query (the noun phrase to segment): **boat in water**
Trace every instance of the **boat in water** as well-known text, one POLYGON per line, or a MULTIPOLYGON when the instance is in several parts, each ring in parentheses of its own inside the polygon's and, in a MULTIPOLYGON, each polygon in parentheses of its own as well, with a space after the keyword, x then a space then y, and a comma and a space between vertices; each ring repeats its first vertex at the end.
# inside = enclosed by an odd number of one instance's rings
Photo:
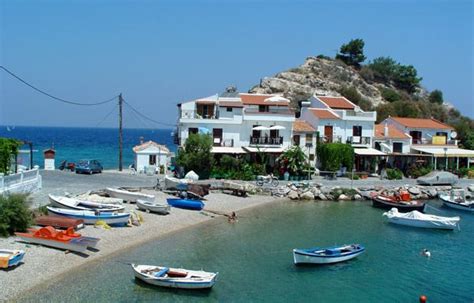
POLYGON ((359 244, 353 244, 349 245, 345 245, 332 247, 318 247, 307 249, 293 249, 293 254, 294 264, 328 264, 341 262, 349 260, 354 258, 360 255, 365 251, 365 247, 359 244))
POLYGON ((162 266, 142 265, 131 264, 136 278, 153 285, 170 288, 191 289, 206 289, 210 288, 215 284, 218 273, 191 270, 174 268, 170 268, 162 266))
POLYGON ((138 209, 146 211, 165 215, 169 213, 170 211, 170 205, 151 202, 145 201, 138 199, 136 203, 138 209))
POLYGON ((80 234, 74 232, 73 228, 69 228, 65 231, 57 230, 50 226, 49 226, 38 229, 28 229, 27 233, 16 232, 15 235, 25 242, 35 244, 76 252, 83 253, 89 248, 96 248, 97 244, 100 239, 91 237, 85 237, 80 234))
POLYGON ((441 194, 439 197, 443 202, 444 205, 448 207, 456 209, 465 211, 474 212, 474 200, 470 200, 466 199, 466 196, 464 190, 451 190, 449 194, 441 194))
POLYGON ((98 210, 102 212, 122 212, 126 209, 123 205, 107 204, 89 201, 81 200, 76 198, 61 196, 51 195, 50 193, 49 199, 51 206, 61 208, 77 210, 98 210))
POLYGON ((57 208, 53 207, 47 206, 48 212, 51 215, 62 216, 75 219, 82 219, 85 224, 94 224, 98 221, 103 221, 109 225, 123 225, 127 224, 131 214, 126 212, 122 213, 108 212, 103 212, 96 210, 77 210, 57 208))
POLYGON ((0 249, 0 268, 6 269, 12 267, 16 266, 22 261, 25 254, 26 253, 22 250, 18 250, 0 249))
POLYGON ((420 201, 416 200, 411 200, 409 192, 405 192, 398 195, 391 195, 393 196, 379 194, 372 196, 372 206, 379 208, 391 210, 389 209, 396 208, 401 212, 408 212, 416 210, 420 212, 424 212, 425 202, 420 201))
POLYGON ((437 216, 428 214, 424 214, 417 211, 412 211, 408 213, 400 213, 397 208, 393 208, 389 211, 382 214, 388 218, 388 222, 396 224, 414 227, 420 228, 441 229, 453 230, 459 227, 460 217, 449 217, 437 216))
POLYGON ((139 199, 145 201, 154 202, 155 200, 155 196, 153 195, 146 194, 136 191, 131 191, 119 188, 106 188, 105 191, 109 196, 114 198, 118 198, 131 203, 136 203, 137 199, 139 199))
POLYGON ((187 199, 173 198, 167 198, 167 202, 170 206, 178 208, 186 209, 191 210, 201 210, 203 209, 205 205, 202 201, 198 200, 187 199))

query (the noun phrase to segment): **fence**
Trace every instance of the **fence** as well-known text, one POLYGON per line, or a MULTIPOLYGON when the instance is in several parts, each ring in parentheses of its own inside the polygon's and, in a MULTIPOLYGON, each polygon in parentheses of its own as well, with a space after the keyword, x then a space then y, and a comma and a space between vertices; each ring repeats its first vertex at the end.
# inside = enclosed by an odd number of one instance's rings
POLYGON ((28 193, 36 191, 42 188, 42 178, 39 172, 39 167, 34 165, 34 168, 30 170, 25 171, 21 171, 15 174, 7 175, 0 174, 0 194, 19 193, 28 193))

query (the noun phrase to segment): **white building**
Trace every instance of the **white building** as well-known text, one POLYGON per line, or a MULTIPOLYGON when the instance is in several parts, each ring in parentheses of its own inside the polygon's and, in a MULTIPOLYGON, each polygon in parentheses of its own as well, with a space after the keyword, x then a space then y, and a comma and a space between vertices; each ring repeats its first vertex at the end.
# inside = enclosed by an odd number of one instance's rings
POLYGON ((293 145, 300 146, 305 153, 308 158, 311 167, 315 167, 316 161, 316 132, 315 128, 305 121, 301 119, 297 119, 293 124, 293 145))
POLYGON ((160 167, 164 174, 165 173, 170 161, 171 154, 169 150, 166 146, 156 143, 152 141, 148 141, 134 147, 133 150, 135 154, 135 167, 138 173, 143 173, 151 171, 158 173, 160 172, 160 167))

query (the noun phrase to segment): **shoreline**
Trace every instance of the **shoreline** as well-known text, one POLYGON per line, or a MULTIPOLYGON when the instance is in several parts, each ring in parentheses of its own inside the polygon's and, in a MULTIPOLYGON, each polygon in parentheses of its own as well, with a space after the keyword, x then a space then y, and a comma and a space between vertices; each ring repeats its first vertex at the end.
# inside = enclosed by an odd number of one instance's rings
MULTIPOLYGON (((15 241, 15 237, 0 239, 2 247, 14 249, 22 249, 26 251, 24 263, 10 271, 0 271, 0 284, 2 284, 2 295, 0 301, 20 301, 24 293, 34 291, 43 286, 58 280, 65 275, 85 265, 90 265, 96 262, 119 255, 146 243, 174 235, 201 224, 207 223, 222 216, 204 211, 207 209, 221 213, 238 212, 258 207, 264 207, 269 204, 285 200, 286 199, 256 195, 245 198, 235 197, 220 193, 210 193, 203 213, 173 208, 169 215, 164 216, 136 211, 144 217, 144 223, 138 227, 131 227, 113 228, 109 230, 87 226, 77 232, 90 236, 97 236, 101 238, 99 245, 100 250, 94 253, 90 253, 88 257, 83 257, 72 253, 66 254, 62 251, 54 249, 15 241), (32 277, 26 284, 24 277, 32 277), (41 263, 35 262, 35 259, 41 260, 41 263), (40 275, 34 275, 39 272, 43 273, 40 275)), ((160 192, 149 192, 156 194, 158 200, 167 195, 160 192)), ((135 209, 135 204, 124 204, 128 210, 135 209)))

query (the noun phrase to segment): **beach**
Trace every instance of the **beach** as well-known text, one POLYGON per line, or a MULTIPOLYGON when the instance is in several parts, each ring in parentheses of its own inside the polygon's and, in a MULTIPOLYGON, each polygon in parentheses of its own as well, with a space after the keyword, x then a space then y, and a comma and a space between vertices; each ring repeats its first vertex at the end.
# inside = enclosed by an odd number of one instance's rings
MULTIPOLYGON (((199 212, 173 208, 170 214, 165 216, 138 211, 135 204, 125 204, 127 211, 133 210, 142 215, 145 222, 140 226, 113 228, 109 230, 88 226, 78 231, 83 235, 100 238, 98 252, 90 252, 87 257, 54 249, 15 241, 16 237, 0 238, 0 247, 7 249, 21 249, 26 251, 24 263, 11 271, 0 271, 0 277, 1 293, 0 300, 4 301, 11 300, 25 292, 46 282, 50 282, 54 279, 61 280, 61 275, 74 273, 74 269, 97 262, 102 259, 170 234, 213 219, 217 216, 212 213, 223 213, 238 212, 242 210, 276 201, 275 197, 260 195, 250 196, 246 198, 237 197, 217 192, 211 192, 207 197, 205 209, 212 212, 199 212)), ((65 172, 42 172, 44 186, 42 190, 32 195, 34 205, 45 204, 48 193, 55 193, 59 194, 68 191, 72 193, 79 193, 89 190, 99 189, 105 186, 112 186, 115 179, 115 186, 138 186, 149 187, 156 184, 156 176, 132 176, 125 173, 119 173, 107 172, 101 175, 86 176, 65 172), (64 187, 64 183, 68 183, 70 186, 64 187), (75 179, 77 182, 68 182, 75 179)), ((156 201, 165 202, 167 195, 161 192, 152 190, 143 190, 143 192, 156 195, 156 201)))

